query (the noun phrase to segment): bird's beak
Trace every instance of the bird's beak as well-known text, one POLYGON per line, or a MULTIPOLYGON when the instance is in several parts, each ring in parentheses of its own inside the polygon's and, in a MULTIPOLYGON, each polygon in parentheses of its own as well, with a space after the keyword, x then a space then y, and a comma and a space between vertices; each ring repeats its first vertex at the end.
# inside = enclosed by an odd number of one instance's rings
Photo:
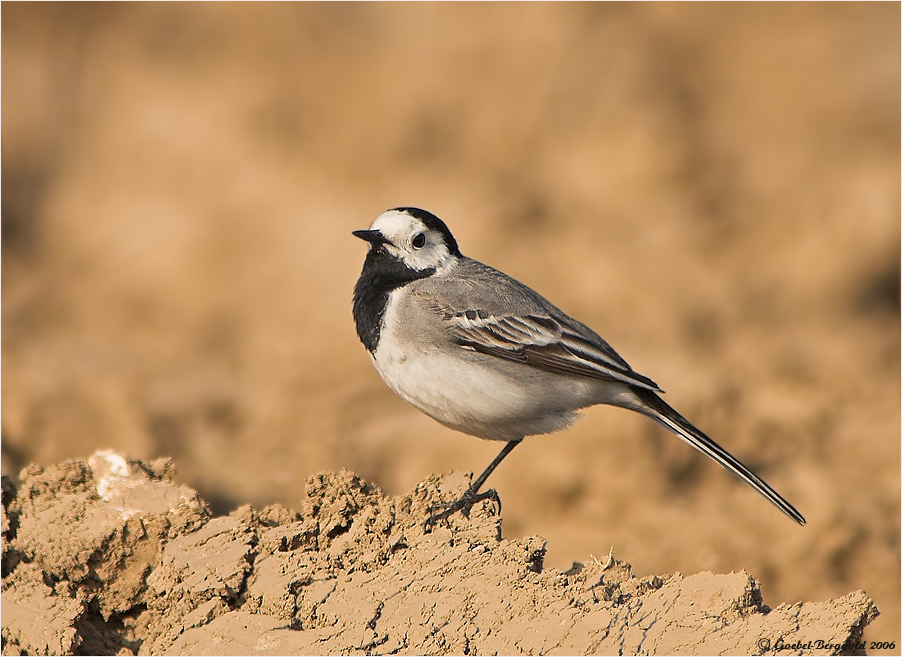
POLYGON ((391 242, 378 230, 357 230, 352 232, 353 235, 375 246, 382 244, 390 244, 391 242))

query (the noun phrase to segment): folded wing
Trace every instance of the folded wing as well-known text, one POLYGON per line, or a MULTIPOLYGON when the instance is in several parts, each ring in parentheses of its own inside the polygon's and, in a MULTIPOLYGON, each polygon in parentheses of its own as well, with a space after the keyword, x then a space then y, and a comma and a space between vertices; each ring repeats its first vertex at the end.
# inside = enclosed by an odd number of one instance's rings
POLYGON ((605 341, 582 325, 543 313, 497 316, 473 309, 455 313, 445 312, 443 317, 455 343, 464 348, 560 374, 621 382, 653 391, 661 390, 652 380, 635 372, 605 341))

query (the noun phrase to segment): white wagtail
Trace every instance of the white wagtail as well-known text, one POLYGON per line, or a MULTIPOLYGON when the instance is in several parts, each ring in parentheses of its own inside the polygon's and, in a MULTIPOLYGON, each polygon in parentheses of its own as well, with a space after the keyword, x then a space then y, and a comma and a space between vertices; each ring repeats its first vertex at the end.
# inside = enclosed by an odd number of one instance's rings
POLYGON ((635 372, 608 343, 588 327, 570 317, 527 286, 490 267, 462 255, 456 241, 443 221, 429 212, 414 207, 399 207, 382 213, 368 229, 352 233, 371 244, 354 291, 353 312, 358 334, 382 379, 399 396, 429 416, 450 428, 485 439, 507 441, 503 449, 458 501, 438 506, 425 522, 427 532, 435 522, 488 497, 501 506, 495 491, 478 492, 491 473, 525 436, 551 433, 566 428, 579 416, 576 410, 598 404, 619 406, 646 415, 738 476, 795 521, 803 525, 806 519, 776 491, 667 404, 656 394, 663 391, 651 380, 635 372))

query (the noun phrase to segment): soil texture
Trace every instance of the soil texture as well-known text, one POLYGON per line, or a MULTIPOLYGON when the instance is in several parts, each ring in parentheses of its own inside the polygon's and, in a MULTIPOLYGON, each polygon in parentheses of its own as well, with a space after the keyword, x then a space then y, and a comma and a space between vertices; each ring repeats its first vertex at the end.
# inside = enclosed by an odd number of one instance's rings
POLYGON ((470 477, 455 474, 427 479, 408 494, 392 498, 351 472, 317 474, 308 480, 302 513, 275 504, 260 510, 245 505, 226 516, 214 517, 196 491, 173 483, 171 461, 135 462, 109 451, 47 468, 29 467, 18 490, 3 480, 3 654, 203 654, 761 654, 780 643, 803 645, 792 654, 856 653, 865 627, 879 612, 862 590, 825 602, 766 605, 757 581, 748 573, 636 576, 628 563, 614 557, 575 564, 565 572, 545 566, 546 541, 540 537, 505 540, 494 503, 487 501, 425 534, 422 525, 430 507, 465 491, 470 477))

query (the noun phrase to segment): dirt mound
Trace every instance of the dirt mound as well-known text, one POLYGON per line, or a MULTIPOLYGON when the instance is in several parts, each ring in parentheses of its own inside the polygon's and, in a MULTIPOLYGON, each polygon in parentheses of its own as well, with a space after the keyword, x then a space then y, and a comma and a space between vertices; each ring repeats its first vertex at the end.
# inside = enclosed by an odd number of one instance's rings
POLYGON ((276 504, 258 511, 246 505, 227 516, 214 517, 194 490, 172 483, 172 461, 138 462, 108 451, 43 470, 33 466, 24 472, 18 490, 3 478, 3 654, 330 654, 351 652, 436 654, 635 653, 759 653, 778 642, 808 644, 802 654, 816 651, 817 640, 831 644, 828 653, 851 647, 878 612, 863 590, 833 601, 766 607, 755 579, 746 573, 635 577, 629 564, 614 558, 575 564, 566 572, 544 567, 545 541, 539 537, 502 539, 502 521, 488 501, 425 535, 421 526, 430 505, 461 493, 470 480, 463 474, 429 478, 405 496, 390 497, 350 472, 319 474, 308 479, 302 514, 276 504))

